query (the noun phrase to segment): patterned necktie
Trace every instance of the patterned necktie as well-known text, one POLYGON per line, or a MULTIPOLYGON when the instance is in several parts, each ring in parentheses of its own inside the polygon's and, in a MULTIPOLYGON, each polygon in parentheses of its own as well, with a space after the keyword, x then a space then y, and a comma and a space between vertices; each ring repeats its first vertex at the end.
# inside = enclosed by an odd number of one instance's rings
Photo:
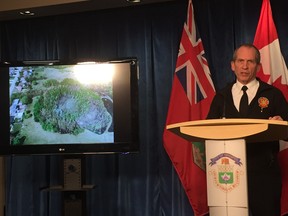
POLYGON ((248 106, 248 96, 246 92, 248 88, 246 87, 248 86, 243 86, 242 88, 243 94, 241 98, 240 103, 239 111, 242 117, 246 117, 247 116, 248 106))

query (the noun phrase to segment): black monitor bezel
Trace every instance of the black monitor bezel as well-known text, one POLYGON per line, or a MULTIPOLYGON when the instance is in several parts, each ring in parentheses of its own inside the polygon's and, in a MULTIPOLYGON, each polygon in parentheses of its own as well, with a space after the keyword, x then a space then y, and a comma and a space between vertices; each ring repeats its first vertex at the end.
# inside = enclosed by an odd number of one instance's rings
MULTIPOLYGON (((127 58, 123 59, 118 59, 109 61, 105 61, 105 63, 118 64, 128 63, 130 66, 130 80, 129 93, 129 97, 125 105, 129 105, 129 113, 124 114, 129 116, 129 122, 130 134, 128 139, 121 139, 112 143, 72 144, 69 143, 65 144, 55 144, 27 145, 11 146, 9 140, 10 132, 8 122, 10 121, 9 110, 9 104, 7 107, 7 99, 9 91, 9 74, 2 74, 2 79, 4 78, 6 82, 2 80, 1 87, 3 90, 1 98, 3 107, 0 116, 2 124, 0 127, 2 131, 2 140, 0 144, 0 155, 56 155, 95 154, 107 154, 118 153, 139 152, 139 131, 138 98, 139 67, 137 58, 127 58)), ((51 64, 51 62, 55 65, 71 65, 79 63, 75 61, 62 63, 55 61, 41 61, 27 61, 25 62, 20 62, 0 65, 0 73, 3 73, 8 67, 23 66, 43 66, 51 64)), ((118 118, 121 118, 122 113, 118 113, 118 118)), ((125 110, 125 107, 120 107, 122 111, 125 110)))

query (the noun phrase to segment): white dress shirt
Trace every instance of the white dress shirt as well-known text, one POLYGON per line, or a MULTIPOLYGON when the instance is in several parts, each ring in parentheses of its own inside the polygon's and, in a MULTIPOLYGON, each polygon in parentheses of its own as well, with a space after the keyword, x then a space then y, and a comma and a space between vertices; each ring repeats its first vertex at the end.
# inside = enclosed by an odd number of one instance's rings
MULTIPOLYGON (((239 107, 241 98, 243 94, 242 88, 243 84, 242 84, 238 81, 236 81, 232 88, 232 93, 234 104, 238 111, 239 111, 239 107)), ((250 105, 250 103, 253 99, 254 98, 259 87, 259 83, 255 78, 254 80, 250 82, 246 85, 248 88, 246 92, 247 92, 248 98, 248 102, 250 105)))

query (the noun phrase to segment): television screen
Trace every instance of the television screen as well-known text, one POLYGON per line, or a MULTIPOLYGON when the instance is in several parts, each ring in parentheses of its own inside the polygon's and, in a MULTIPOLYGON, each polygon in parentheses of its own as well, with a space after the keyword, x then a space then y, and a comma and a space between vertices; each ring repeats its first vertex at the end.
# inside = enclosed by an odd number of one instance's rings
POLYGON ((89 62, 73 64, 33 64, 29 62, 25 64, 5 65, 1 67, 0 75, 2 112, 0 114, 1 119, 2 141, 0 145, 0 155, 34 154, 85 154, 127 152, 134 152, 139 150, 138 135, 138 64, 137 59, 128 59, 99 63, 89 62))

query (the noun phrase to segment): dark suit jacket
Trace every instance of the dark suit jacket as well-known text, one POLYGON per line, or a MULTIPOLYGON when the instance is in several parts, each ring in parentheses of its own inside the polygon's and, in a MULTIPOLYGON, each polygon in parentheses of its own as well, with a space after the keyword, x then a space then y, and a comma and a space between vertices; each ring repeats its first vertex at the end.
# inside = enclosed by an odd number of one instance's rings
MULTIPOLYGON (((248 114, 247 118, 263 119, 267 119, 272 116, 280 115, 284 120, 288 121, 288 105, 286 100, 284 96, 280 90, 270 85, 265 83, 260 80, 258 80, 260 84, 259 88, 254 98, 249 105, 248 114), (264 99, 267 98, 269 102, 268 106, 266 108, 262 108, 259 104, 259 99, 264 99)), ((213 119, 225 117, 226 118, 242 118, 240 114, 234 105, 232 94, 231 90, 234 83, 232 83, 217 93, 214 98, 211 105, 209 113, 207 117, 209 119, 213 119)))

